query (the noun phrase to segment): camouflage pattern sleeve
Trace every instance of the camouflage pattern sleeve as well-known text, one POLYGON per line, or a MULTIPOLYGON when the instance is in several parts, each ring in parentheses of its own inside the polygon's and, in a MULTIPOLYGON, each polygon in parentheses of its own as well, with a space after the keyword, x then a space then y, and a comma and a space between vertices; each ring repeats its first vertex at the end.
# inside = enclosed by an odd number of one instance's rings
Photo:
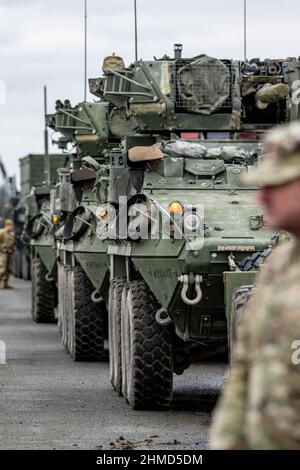
POLYGON ((273 271, 273 260, 276 249, 269 258, 265 267, 260 273, 257 285, 256 292, 251 299, 246 310, 243 322, 239 328, 237 345, 236 358, 230 371, 228 371, 228 379, 221 397, 214 413, 212 422, 210 443, 211 449, 218 450, 244 450, 248 448, 246 433, 247 400, 249 388, 249 380, 251 348, 251 339, 252 325, 258 309, 257 306, 264 301, 264 287, 269 281, 269 273, 273 271))
MULTIPOLYGON (((213 417, 213 424, 211 429, 210 446, 212 450, 239 450, 247 448, 244 434, 245 424, 246 402, 248 383, 247 379, 248 377, 248 323, 244 321, 239 334, 239 339, 237 347, 236 360, 231 370, 228 383, 219 401, 213 417)), ((250 313, 248 310, 247 315, 250 313)))
POLYGON ((275 249, 260 275, 256 291, 251 299, 239 332, 237 346, 236 359, 231 370, 229 381, 215 411, 211 434, 211 448, 216 450, 263 449, 300 449, 300 298, 299 293, 300 271, 300 249, 295 250, 294 243, 275 249))

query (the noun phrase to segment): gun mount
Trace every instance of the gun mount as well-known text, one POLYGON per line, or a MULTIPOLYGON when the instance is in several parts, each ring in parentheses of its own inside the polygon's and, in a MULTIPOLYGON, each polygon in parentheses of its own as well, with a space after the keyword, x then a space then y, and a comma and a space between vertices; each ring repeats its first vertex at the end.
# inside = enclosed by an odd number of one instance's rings
POLYGON ((81 103, 73 107, 69 100, 62 101, 56 100, 56 113, 47 115, 47 123, 48 127, 62 135, 56 143, 61 148, 66 149, 68 144, 73 144, 77 149, 80 156, 90 155, 95 157, 104 152, 111 144, 115 145, 125 135, 131 134, 131 128, 129 120, 124 120, 121 110, 113 110, 111 105, 107 102, 98 102, 94 103, 86 102, 81 103))
POLYGON ((156 133, 161 135, 176 134, 180 136, 186 132, 198 132, 200 137, 210 137, 210 132, 214 132, 227 133, 228 138, 239 137, 239 133, 255 132, 256 135, 275 125, 288 121, 299 115, 298 104, 293 103, 292 96, 294 84, 300 77, 299 61, 294 58, 275 60, 267 59, 263 61, 256 59, 249 62, 227 59, 220 60, 203 54, 192 58, 182 58, 182 46, 177 44, 175 48, 175 58, 171 59, 166 56, 158 60, 146 61, 140 60, 123 69, 104 68, 105 78, 90 80, 90 90, 97 96, 101 96, 112 103, 116 108, 125 110, 127 117, 137 123, 138 130, 142 133, 156 133))

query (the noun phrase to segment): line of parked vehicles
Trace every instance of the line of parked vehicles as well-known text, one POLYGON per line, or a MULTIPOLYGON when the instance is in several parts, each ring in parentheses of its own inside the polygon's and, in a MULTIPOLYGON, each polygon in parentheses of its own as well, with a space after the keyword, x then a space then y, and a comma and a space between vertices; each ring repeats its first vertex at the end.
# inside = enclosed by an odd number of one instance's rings
POLYGON ((183 58, 181 45, 176 44, 174 56, 146 61, 138 60, 126 68, 122 58, 114 55, 104 59, 102 76, 89 80, 90 90, 96 100, 72 105, 69 100, 57 100, 54 113, 46 115, 47 127, 52 130, 59 150, 58 154, 29 155, 21 160, 21 202, 25 215, 22 244, 15 257, 15 274, 32 280, 32 317, 35 322, 58 322, 63 344, 74 361, 102 361, 107 359, 106 337, 109 343, 110 378, 113 387, 135 409, 167 409, 172 401, 173 373, 182 374, 192 362, 221 353, 233 352, 237 328, 259 267, 279 238, 265 228, 261 209, 253 199, 257 188, 247 186, 242 178, 263 154, 262 137, 270 127, 299 118, 299 105, 292 100, 293 84, 299 80, 300 68, 298 59, 239 61, 213 58, 202 54, 192 58, 183 58))

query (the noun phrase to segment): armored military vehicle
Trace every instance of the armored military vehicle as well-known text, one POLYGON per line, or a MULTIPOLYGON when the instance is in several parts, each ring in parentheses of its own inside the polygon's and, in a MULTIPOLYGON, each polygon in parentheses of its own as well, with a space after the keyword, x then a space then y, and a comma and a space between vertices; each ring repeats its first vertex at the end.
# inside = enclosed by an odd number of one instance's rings
POLYGON ((16 245, 16 250, 13 256, 12 264, 14 276, 25 280, 29 280, 31 276, 31 264, 30 241, 26 235, 24 228, 28 222, 29 212, 29 207, 27 207, 27 199, 30 195, 32 187, 44 180, 44 169, 43 156, 36 154, 30 154, 20 159, 20 179, 21 187, 20 198, 16 209, 18 214, 19 221, 15 221, 16 245))
MULTIPOLYGON (((58 251, 59 319, 63 343, 75 361, 90 360, 101 360, 108 357, 103 344, 107 328, 107 318, 106 303, 109 278, 107 256, 107 241, 97 239, 96 232, 97 222, 99 215, 98 206, 107 200, 107 188, 109 176, 109 167, 105 154, 114 147, 118 147, 121 137, 132 133, 121 113, 103 100, 95 103, 83 102, 73 107, 67 99, 65 102, 57 101, 55 114, 47 116, 48 126, 60 134, 58 145, 73 145, 75 153, 70 154, 70 165, 59 172, 59 179, 53 201, 52 214, 58 218, 55 235, 58 251)), ((104 65, 108 63, 115 68, 125 68, 122 59, 115 56, 105 60, 104 65)))
POLYGON ((0 224, 3 225, 4 221, 9 218, 13 219, 14 210, 18 202, 18 197, 19 197, 16 186, 16 181, 15 177, 9 177, 5 165, 0 155, 0 224))
POLYGON ((30 247, 32 287, 32 318, 36 323, 55 322, 55 310, 57 303, 56 274, 56 254, 54 238, 52 234, 53 228, 53 221, 50 214, 50 195, 51 187, 55 187, 58 169, 66 166, 68 160, 68 156, 61 154, 46 154, 42 155, 30 155, 21 160, 21 181, 22 193, 24 200, 24 204, 26 208, 24 234, 23 238, 26 245, 30 247))
POLYGON ((22 266, 20 253, 22 249, 22 242, 21 238, 24 222, 24 211, 20 203, 20 195, 17 190, 16 179, 15 177, 9 177, 4 163, 0 156, 0 228, 2 228, 6 219, 12 219, 14 223, 14 231, 16 242, 16 250, 11 260, 11 267, 13 275, 17 277, 22 277, 22 266))
POLYGON ((296 59, 237 61, 226 59, 221 60, 203 55, 192 58, 182 58, 182 45, 175 45, 175 58, 165 57, 148 61, 139 60, 124 70, 106 70, 105 79, 91 80, 90 89, 97 96, 102 96, 123 111, 125 117, 134 122, 138 135, 124 139, 119 149, 111 152, 108 203, 103 205, 97 231, 99 238, 109 238, 110 279, 109 316, 111 335, 110 367, 112 384, 117 391, 123 394, 134 409, 166 408, 170 406, 172 395, 173 372, 180 374, 194 361, 227 349, 231 323, 230 310, 232 292, 237 286, 252 283, 255 272, 241 272, 239 264, 255 269, 255 263, 273 243, 273 234, 265 230, 261 208, 256 205, 254 198, 256 188, 245 186, 241 178, 262 154, 261 136, 271 127, 299 116, 299 107, 293 103, 294 81, 299 79, 299 63, 296 59))

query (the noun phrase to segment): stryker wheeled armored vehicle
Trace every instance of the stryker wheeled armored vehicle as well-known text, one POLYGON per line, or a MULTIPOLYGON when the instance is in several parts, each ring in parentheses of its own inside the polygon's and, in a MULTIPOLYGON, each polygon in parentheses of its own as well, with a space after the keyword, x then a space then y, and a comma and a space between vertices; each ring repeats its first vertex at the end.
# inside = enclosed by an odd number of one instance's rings
POLYGON ((98 96, 102 96, 123 111, 124 116, 135 123, 135 129, 140 135, 124 138, 119 149, 110 153, 110 181, 107 204, 103 205, 97 231, 99 238, 109 238, 108 253, 110 264, 109 320, 111 327, 111 378, 114 388, 125 396, 134 409, 166 408, 170 406, 172 395, 173 372, 180 374, 194 361, 215 353, 227 350, 230 333, 232 292, 236 287, 253 282, 257 261, 264 258, 274 240, 274 235, 265 229, 262 210, 254 200, 256 188, 244 185, 242 177, 264 152, 259 139, 270 127, 299 117, 299 107, 292 98, 299 86, 299 63, 296 59, 237 61, 226 59, 220 60, 203 55, 192 58, 182 58, 182 45, 175 45, 175 58, 164 57, 159 60, 146 61, 140 60, 123 70, 106 70, 105 78, 90 81, 91 91, 98 96), (251 272, 241 272, 245 266, 251 272))
POLYGON ((25 222, 23 239, 30 246, 32 289, 32 318, 36 323, 55 322, 56 318, 55 312, 57 304, 56 271, 56 253, 53 232, 54 221, 51 217, 50 210, 50 196, 51 188, 55 187, 58 169, 67 166, 68 156, 61 154, 48 154, 47 152, 43 155, 30 155, 21 160, 21 175, 22 193, 24 194, 26 211, 25 214, 25 222))
POLYGON ((30 218, 37 214, 34 211, 33 215, 28 203, 30 200, 32 187, 44 180, 44 166, 43 155, 33 154, 29 154, 19 160, 20 166, 20 183, 21 187, 20 198, 18 206, 18 210, 20 215, 20 224, 17 224, 15 231, 17 230, 16 239, 16 250, 13 256, 13 274, 17 277, 25 280, 29 280, 31 276, 31 258, 30 241, 26 234, 24 229, 29 221, 30 218))
POLYGON ((20 202, 20 195, 17 189, 15 177, 9 177, 0 155, 0 227, 2 229, 6 219, 12 219, 14 224, 14 232, 16 243, 16 248, 15 252, 11 258, 11 268, 12 272, 15 277, 22 277, 22 271, 21 258, 19 254, 22 248, 22 241, 21 236, 24 223, 24 211, 20 202))
MULTIPOLYGON (((56 101, 56 113, 48 116, 48 126, 60 134, 59 145, 73 145, 77 152, 70 154, 70 165, 60 171, 52 206, 52 214, 58 218, 55 235, 58 253, 58 274, 59 320, 63 344, 75 361, 94 360, 102 360, 108 356, 103 345, 107 328, 107 317, 106 304, 109 280, 107 253, 107 242, 96 237, 99 204, 106 202, 109 168, 105 154, 113 148, 118 146, 122 137, 132 132, 119 110, 114 110, 110 103, 103 101, 92 103, 84 102, 72 107, 68 100, 64 102, 56 101)), ((116 68, 122 59, 116 57, 106 58, 105 64, 109 62, 116 68)))
POLYGON ((18 200, 18 195, 16 187, 16 182, 14 177, 9 177, 5 165, 0 155, 0 223, 2 228, 3 224, 6 219, 13 219, 13 212, 18 200))
POLYGON ((16 186, 16 181, 15 177, 9 177, 4 163, 0 155, 0 227, 2 228, 6 219, 14 219, 14 210, 18 203, 19 194, 18 194, 16 186))

